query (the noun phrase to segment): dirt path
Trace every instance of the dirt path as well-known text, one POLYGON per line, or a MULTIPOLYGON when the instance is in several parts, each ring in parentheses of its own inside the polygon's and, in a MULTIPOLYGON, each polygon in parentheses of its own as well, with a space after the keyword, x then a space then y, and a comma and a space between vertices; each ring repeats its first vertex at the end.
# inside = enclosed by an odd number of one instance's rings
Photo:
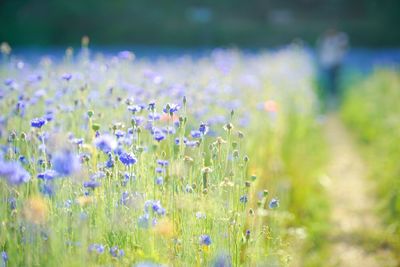
POLYGON ((381 228, 380 223, 373 210, 374 204, 371 195, 371 184, 366 175, 366 167, 355 146, 354 141, 345 128, 336 114, 329 114, 326 120, 325 131, 328 144, 330 148, 330 162, 328 166, 328 190, 332 203, 332 256, 329 265, 345 267, 349 266, 354 267, 374 267, 397 266, 393 256, 389 251, 370 244, 374 242, 368 239, 368 233, 374 233, 381 228))

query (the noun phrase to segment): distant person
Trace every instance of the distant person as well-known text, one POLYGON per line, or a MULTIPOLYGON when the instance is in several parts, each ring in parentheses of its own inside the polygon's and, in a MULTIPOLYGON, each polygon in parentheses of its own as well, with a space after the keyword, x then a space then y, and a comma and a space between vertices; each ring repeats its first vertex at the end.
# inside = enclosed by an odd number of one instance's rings
POLYGON ((317 47, 318 45, 318 57, 320 66, 323 73, 326 78, 326 83, 325 87, 329 96, 335 98, 338 92, 338 77, 343 60, 348 48, 348 37, 346 33, 340 32, 333 28, 326 31, 318 40, 317 47))

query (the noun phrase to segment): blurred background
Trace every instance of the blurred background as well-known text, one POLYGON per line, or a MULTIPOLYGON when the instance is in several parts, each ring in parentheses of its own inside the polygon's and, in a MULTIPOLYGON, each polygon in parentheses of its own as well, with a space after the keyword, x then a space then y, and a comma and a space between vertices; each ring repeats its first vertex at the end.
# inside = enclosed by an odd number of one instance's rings
POLYGON ((298 0, 294 1, 280 0, 202 0, 168 0, 94 0, 76 1, 54 0, 0 0, 0 41, 7 41, 12 46, 78 46, 83 35, 90 36, 92 45, 158 45, 178 47, 193 47, 236 46, 250 48, 278 46, 300 38, 308 45, 314 46, 317 38, 326 28, 335 27, 349 34, 352 46, 363 47, 388 48, 400 46, 400 32, 397 28, 400 23, 400 0, 298 0))

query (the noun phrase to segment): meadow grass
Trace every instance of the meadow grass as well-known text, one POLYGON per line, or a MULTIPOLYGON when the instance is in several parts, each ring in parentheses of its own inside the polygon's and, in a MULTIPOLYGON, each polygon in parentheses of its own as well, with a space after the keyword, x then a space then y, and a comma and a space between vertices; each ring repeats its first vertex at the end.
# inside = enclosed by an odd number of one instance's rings
POLYGON ((134 54, 124 51, 113 57, 92 56, 85 44, 77 57, 69 50, 60 62, 44 57, 38 62, 26 62, 14 57, 5 56, 0 71, 1 86, 0 127, 1 152, 0 163, 1 220, 0 243, 4 264, 12 266, 91 266, 95 265, 136 266, 245 266, 286 265, 290 263, 290 242, 303 239, 305 255, 321 246, 325 230, 327 204, 317 178, 319 169, 323 163, 324 148, 316 118, 318 102, 314 90, 314 72, 311 60, 300 47, 288 47, 277 52, 247 55, 235 50, 215 50, 211 55, 197 59, 187 56, 153 61, 135 60, 134 54))
POLYGON ((374 72, 367 77, 351 83, 345 94, 341 111, 342 116, 347 124, 354 132, 360 141, 360 146, 368 163, 368 172, 376 187, 374 196, 377 200, 379 212, 384 220, 386 233, 389 238, 381 237, 389 242, 389 246, 398 251, 400 247, 400 197, 400 182, 399 178, 400 172, 400 168, 398 163, 400 158, 400 150, 397 145, 400 134, 400 120, 398 115, 400 114, 400 107, 398 103, 400 99, 400 75, 398 70, 387 68, 376 68, 374 72))

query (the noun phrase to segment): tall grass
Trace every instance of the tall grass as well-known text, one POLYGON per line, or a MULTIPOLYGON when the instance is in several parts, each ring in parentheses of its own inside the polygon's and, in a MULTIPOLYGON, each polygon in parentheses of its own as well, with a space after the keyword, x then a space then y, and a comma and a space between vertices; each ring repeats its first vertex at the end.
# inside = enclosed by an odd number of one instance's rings
POLYGON ((370 175, 376 186, 377 198, 379 205, 379 210, 383 216, 386 228, 393 236, 398 246, 400 230, 400 167, 399 163, 400 155, 400 150, 398 146, 398 141, 400 137, 400 107, 398 103, 400 99, 400 74, 398 70, 386 68, 378 68, 368 77, 352 84, 345 95, 342 110, 342 116, 349 126, 357 135, 365 152, 364 154, 368 163, 368 170, 370 175))
POLYGON ((218 266, 221 262, 228 266, 287 265, 291 254, 286 243, 306 237, 309 246, 314 247, 322 230, 325 203, 316 178, 321 156, 319 130, 315 120, 317 101, 313 87, 314 73, 310 60, 302 49, 291 47, 272 53, 245 55, 237 51, 216 50, 209 56, 198 59, 186 57, 153 61, 134 60, 134 55, 126 51, 114 57, 92 56, 86 46, 75 58, 70 51, 60 63, 44 58, 39 62, 25 62, 16 58, 7 58, 1 66, 0 77, 2 81, 0 137, 2 147, 1 158, 0 250, 4 252, 3 263, 12 266, 72 266, 156 264, 170 266, 218 266))

